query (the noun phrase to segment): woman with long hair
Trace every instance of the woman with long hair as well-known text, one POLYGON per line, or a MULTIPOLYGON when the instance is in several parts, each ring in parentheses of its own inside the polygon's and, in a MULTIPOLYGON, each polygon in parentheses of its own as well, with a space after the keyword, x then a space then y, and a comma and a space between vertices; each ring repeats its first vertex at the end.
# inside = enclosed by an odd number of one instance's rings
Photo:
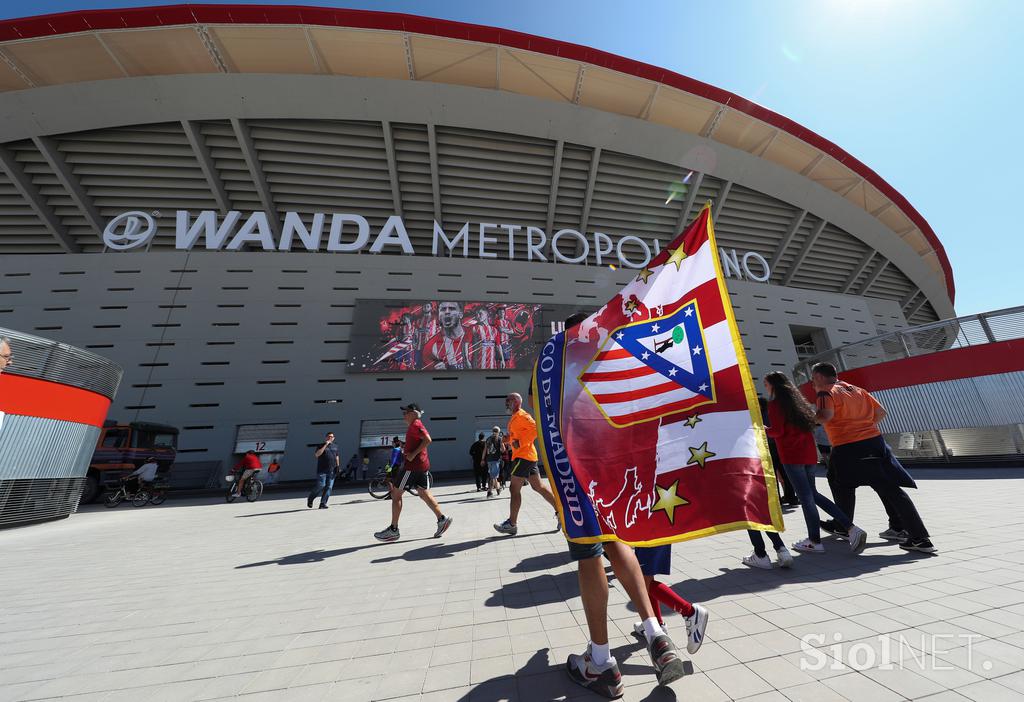
POLYGON ((795 550, 807 553, 824 553, 820 535, 819 507, 848 531, 851 551, 858 555, 866 544, 866 532, 853 524, 851 519, 831 501, 816 491, 814 470, 817 463, 817 453, 813 432, 815 424, 815 411, 784 373, 775 371, 767 374, 763 380, 768 399, 767 435, 775 440, 782 468, 799 497, 809 537, 792 545, 795 550))

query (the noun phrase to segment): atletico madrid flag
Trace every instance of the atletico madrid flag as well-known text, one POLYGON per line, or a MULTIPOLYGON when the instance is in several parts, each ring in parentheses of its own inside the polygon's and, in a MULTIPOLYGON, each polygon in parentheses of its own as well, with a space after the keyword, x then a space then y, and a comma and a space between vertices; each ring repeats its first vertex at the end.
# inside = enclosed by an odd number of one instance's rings
POLYGON ((578 326, 551 338, 542 349, 535 371, 532 391, 545 468, 558 499, 559 516, 567 539, 581 544, 615 539, 635 546, 654 546, 738 529, 783 530, 783 522, 758 402, 722 274, 708 205, 692 224, 642 270, 619 294, 578 326))

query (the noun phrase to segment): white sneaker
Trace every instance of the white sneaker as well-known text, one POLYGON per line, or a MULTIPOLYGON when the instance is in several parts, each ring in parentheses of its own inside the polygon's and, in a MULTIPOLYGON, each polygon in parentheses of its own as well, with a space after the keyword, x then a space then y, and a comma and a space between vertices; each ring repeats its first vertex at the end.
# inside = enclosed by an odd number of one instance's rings
POLYGON ((865 549, 867 538, 867 533, 862 529, 855 525, 850 527, 848 536, 851 550, 854 554, 859 554, 865 549))
POLYGON ((784 546, 776 551, 777 555, 777 562, 780 568, 790 568, 793 563, 793 557, 789 550, 784 546))
POLYGON ((743 564, 751 567, 763 569, 772 569, 773 566, 770 558, 766 555, 762 557, 757 555, 755 552, 749 556, 743 557, 742 562, 743 564))
POLYGON ((700 648, 703 642, 708 621, 708 612, 706 608, 699 604, 693 603, 694 614, 685 618, 685 622, 687 633, 687 652, 694 655, 700 648))
POLYGON ((794 550, 804 553, 810 553, 821 554, 825 553, 825 549, 821 543, 814 543, 808 538, 795 543, 793 545, 794 550))

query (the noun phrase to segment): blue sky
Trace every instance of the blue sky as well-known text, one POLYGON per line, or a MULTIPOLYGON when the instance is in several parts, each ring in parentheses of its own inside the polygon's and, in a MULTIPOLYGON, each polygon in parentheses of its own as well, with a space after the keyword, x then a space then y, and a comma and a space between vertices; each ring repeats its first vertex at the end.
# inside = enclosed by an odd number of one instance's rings
MULTIPOLYGON (((957 289, 956 312, 966 314, 1024 303, 1024 276, 1015 272, 1024 249, 1016 206, 1024 148, 1017 128, 1024 105, 1024 55, 1019 29, 1024 23, 1024 2, 987 0, 719 0, 713 3, 654 0, 632 3, 597 0, 440 1, 322 2, 307 0, 304 4, 404 12, 497 26, 582 44, 661 66, 737 93, 801 123, 850 152, 886 179, 918 209, 939 236, 953 265, 957 289)), ((0 4, 0 18, 89 8, 122 7, 150 4, 117 0, 7 0, 0 4)), ((264 4, 297 4, 265 0, 264 4)))

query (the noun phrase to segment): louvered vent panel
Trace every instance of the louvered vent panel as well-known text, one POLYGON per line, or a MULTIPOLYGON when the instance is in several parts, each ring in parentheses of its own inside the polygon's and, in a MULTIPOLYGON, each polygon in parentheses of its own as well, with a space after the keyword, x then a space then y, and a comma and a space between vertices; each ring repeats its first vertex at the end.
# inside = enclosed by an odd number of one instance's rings
MULTIPOLYGON (((433 190, 430 166, 429 148, 427 127, 423 125, 405 124, 392 124, 392 138, 395 154, 403 216, 414 247, 418 252, 425 253, 431 251, 433 232, 434 209, 433 204, 433 190)), ((449 237, 455 236, 453 232, 449 232, 449 237)))
MULTIPOLYGON (((673 182, 677 182, 683 177, 678 168, 657 162, 610 151, 603 151, 600 158, 586 232, 600 231, 615 237, 626 235, 635 235, 647 242, 653 256, 652 239, 659 239, 664 245, 669 242, 679 216, 679 202, 666 203, 673 182)), ((628 243, 622 247, 623 253, 630 261, 642 262, 644 255, 642 247, 633 243, 628 243)), ((596 263, 592 242, 590 259, 596 263)))
POLYGON ((63 250, 54 237, 11 182, 4 171, 0 171, 0 240, 3 244, 4 253, 57 253, 63 250))
MULTIPOLYGON (((705 176, 702 180, 701 184, 684 221, 684 227, 692 221, 699 213, 706 203, 714 201, 720 192, 724 181, 712 176, 705 176)), ((683 197, 684 201, 688 195, 688 191, 683 197)))
MULTIPOLYGON (((545 226, 555 146, 553 141, 512 135, 439 126, 436 130, 441 207, 446 229, 456 230, 466 222, 484 222, 525 226, 545 226)), ((507 235, 502 233, 498 236, 499 242, 492 250, 501 258, 508 258, 507 235)))
POLYGON ((872 297, 876 297, 888 299, 902 300, 917 288, 905 275, 894 266, 889 265, 869 289, 862 294, 872 297))
MULTIPOLYGON (((808 214, 804 218, 789 244, 772 271, 770 282, 781 285, 807 240, 820 221, 812 215, 808 214)), ((771 257, 767 258, 771 262, 771 257)))
POLYGON ((716 237, 720 246, 745 251, 755 251, 770 259, 778 247, 796 212, 795 208, 780 201, 734 183, 714 225, 716 237))
MULTIPOLYGON (((280 217, 289 210, 301 213, 307 226, 311 225, 313 212, 322 212, 327 215, 322 243, 326 247, 331 212, 360 214, 369 220, 371 227, 371 241, 390 215, 395 215, 381 122, 369 122, 291 120, 251 120, 247 123, 274 204, 280 217)), ((355 236, 355 227, 343 232, 343 241, 351 241, 355 236)))
POLYGON ((180 124, 165 123, 100 130, 63 135, 58 140, 59 149, 93 203, 104 222, 128 210, 159 211, 157 234, 152 241, 152 248, 174 247, 174 211, 178 209, 199 210, 216 208, 216 203, 180 124))
POLYGON ((939 319, 938 315, 930 303, 926 302, 910 317, 908 321, 912 326, 915 325, 926 324, 930 322, 937 321, 939 319))
POLYGON ((200 130, 209 150, 216 170, 226 191, 231 208, 246 213, 264 210, 232 126, 229 121, 201 122, 200 130))
POLYGON ((863 286, 880 265, 884 265, 885 261, 885 257, 875 254, 866 267, 857 277, 853 282, 850 288, 850 294, 859 294, 863 286))
POLYGON ((807 255, 791 282, 794 286, 815 289, 823 289, 839 292, 843 289, 845 282, 868 250, 862 242, 832 224, 827 224, 807 255))
POLYGON ((43 197, 46 203, 57 215, 71 237, 83 251, 102 251, 102 243, 100 239, 88 224, 82 212, 71 198, 66 188, 61 184, 52 168, 33 142, 25 140, 11 146, 11 150, 27 175, 43 197))
POLYGON ((560 229, 576 229, 580 226, 593 149, 571 144, 564 144, 557 193, 552 232, 547 232, 549 238, 560 229))

